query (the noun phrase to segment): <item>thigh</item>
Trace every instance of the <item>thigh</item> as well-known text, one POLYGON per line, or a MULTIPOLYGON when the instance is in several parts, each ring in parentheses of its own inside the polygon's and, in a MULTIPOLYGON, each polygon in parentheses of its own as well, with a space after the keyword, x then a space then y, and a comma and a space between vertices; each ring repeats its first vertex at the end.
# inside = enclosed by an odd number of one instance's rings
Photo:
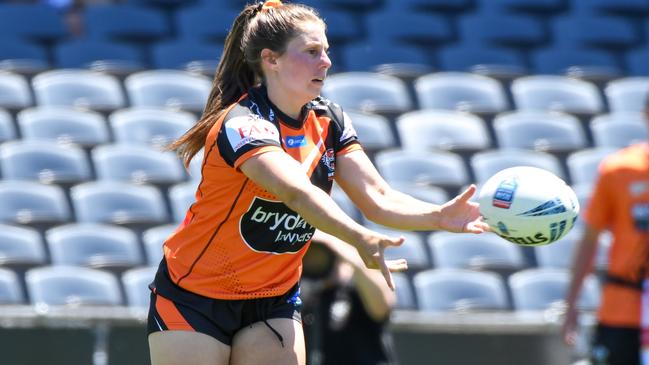
POLYGON ((148 338, 152 365, 183 365, 187 364, 198 365, 226 365, 229 363, 230 351, 230 346, 223 343, 208 335, 202 333, 190 331, 163 331, 150 334, 148 338))
POLYGON ((283 338, 283 347, 278 336, 263 322, 256 322, 250 326, 244 327, 235 334, 232 345, 230 363, 232 365, 280 364, 293 365, 304 365, 306 361, 304 338, 302 324, 294 319, 282 318, 267 319, 268 324, 283 338))

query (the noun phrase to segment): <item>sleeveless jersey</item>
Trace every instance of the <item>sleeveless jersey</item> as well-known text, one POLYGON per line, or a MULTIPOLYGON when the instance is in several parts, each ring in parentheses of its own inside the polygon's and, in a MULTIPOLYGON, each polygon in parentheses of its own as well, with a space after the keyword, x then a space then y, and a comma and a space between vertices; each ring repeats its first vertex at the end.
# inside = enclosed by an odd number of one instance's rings
MULTIPOLYGON (((645 268, 648 259, 649 239, 649 147, 645 144, 639 144, 621 150, 606 158, 599 167, 599 177, 594 189, 584 217, 589 224, 598 229, 607 229, 611 231, 613 240, 609 253, 608 273, 629 282, 639 282, 647 275, 645 268)), ((641 290, 614 283, 605 283, 603 287, 602 298, 598 314, 599 322, 611 326, 637 327, 640 323, 640 306, 641 290)))
MULTIPOLYGON (((246 299, 282 295, 296 284, 301 274, 301 262, 315 229, 297 213, 286 206, 274 196, 250 180, 239 170, 239 166, 253 156, 270 151, 283 151, 300 163, 303 171, 314 185, 329 194, 333 182, 336 156, 361 149, 350 120, 339 106, 321 97, 316 98, 303 108, 300 121, 289 118, 271 103, 264 87, 250 88, 248 93, 224 112, 211 129, 206 139, 201 172, 202 178, 197 188, 195 201, 190 207, 183 222, 164 244, 164 259, 171 280, 182 288, 207 297, 222 299, 246 299)), ((164 296, 164 288, 157 289, 164 296)))

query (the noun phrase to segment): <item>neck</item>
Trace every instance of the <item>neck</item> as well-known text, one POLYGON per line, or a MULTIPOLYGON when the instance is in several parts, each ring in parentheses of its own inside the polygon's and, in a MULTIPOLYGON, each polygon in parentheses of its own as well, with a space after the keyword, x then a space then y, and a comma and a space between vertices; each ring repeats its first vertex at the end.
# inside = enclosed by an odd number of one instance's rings
POLYGON ((302 108, 307 102, 302 102, 291 97, 280 89, 269 84, 267 88, 268 97, 273 104, 278 108, 285 114, 290 117, 297 120, 299 118, 302 108))

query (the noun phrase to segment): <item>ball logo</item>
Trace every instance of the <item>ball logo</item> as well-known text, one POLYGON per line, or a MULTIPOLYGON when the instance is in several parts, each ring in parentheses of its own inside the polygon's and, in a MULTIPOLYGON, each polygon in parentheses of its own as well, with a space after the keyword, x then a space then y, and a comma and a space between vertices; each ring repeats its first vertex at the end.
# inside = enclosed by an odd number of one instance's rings
POLYGON ((504 180, 500 183, 493 196, 492 205, 499 208, 508 209, 510 208, 518 185, 517 181, 513 178, 504 180))

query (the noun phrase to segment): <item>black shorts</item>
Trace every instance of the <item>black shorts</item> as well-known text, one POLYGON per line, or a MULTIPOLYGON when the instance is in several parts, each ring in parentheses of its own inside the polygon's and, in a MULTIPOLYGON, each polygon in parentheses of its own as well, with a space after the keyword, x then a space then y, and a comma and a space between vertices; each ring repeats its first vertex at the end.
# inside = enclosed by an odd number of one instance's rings
POLYGON ((590 354, 591 362, 594 365, 600 364, 613 365, 640 365, 640 330, 636 328, 613 327, 600 324, 596 327, 590 354))
POLYGON ((171 330, 184 330, 200 332, 208 335, 227 345, 231 346, 233 337, 239 330, 256 322, 264 322, 283 344, 283 340, 280 334, 268 324, 267 319, 280 318, 293 319, 301 323, 301 304, 299 284, 297 284, 286 293, 280 296, 254 299, 236 300, 226 300, 209 298, 188 291, 174 284, 168 276, 163 263, 157 274, 154 282, 150 286, 152 291, 147 325, 149 334, 160 331, 171 330))

